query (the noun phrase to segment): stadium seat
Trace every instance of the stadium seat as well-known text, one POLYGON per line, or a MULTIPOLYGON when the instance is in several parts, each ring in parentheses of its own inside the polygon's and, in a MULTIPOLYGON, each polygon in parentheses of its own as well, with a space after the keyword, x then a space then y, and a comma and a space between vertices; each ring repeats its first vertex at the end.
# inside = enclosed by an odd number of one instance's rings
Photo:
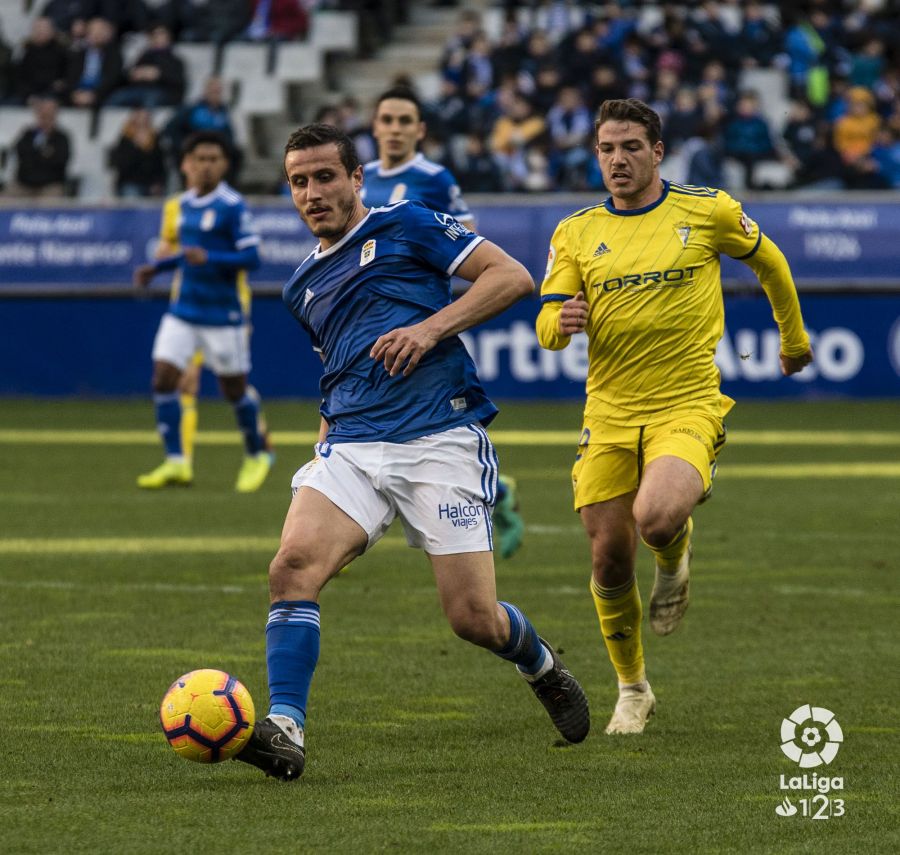
POLYGON ((279 81, 305 83, 323 80, 324 72, 322 54, 318 49, 307 43, 295 42, 278 44, 275 67, 275 76, 279 81))
POLYGON ((322 52, 333 51, 355 51, 358 43, 358 35, 357 31, 358 19, 356 13, 333 10, 318 10, 313 13, 308 43, 322 52))
POLYGON ((176 43, 173 47, 174 52, 182 59, 185 65, 185 72, 187 83, 187 89, 185 93, 185 102, 190 102, 199 99, 202 95, 206 80, 215 73, 215 46, 211 44, 176 43))

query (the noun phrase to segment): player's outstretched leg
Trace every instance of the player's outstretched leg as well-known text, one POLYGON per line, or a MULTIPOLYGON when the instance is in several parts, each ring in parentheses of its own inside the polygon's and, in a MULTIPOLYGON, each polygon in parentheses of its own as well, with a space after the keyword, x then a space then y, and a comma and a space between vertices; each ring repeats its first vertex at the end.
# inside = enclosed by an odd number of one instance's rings
POLYGON ((585 740, 590 728, 590 717, 587 699, 580 684, 566 668, 554 649, 538 635, 531 623, 517 607, 505 602, 500 602, 509 617, 510 627, 510 637, 505 647, 494 652, 499 656, 514 663, 548 713, 562 737, 573 744, 585 740))
POLYGON ((260 401, 258 395, 250 386, 244 396, 234 404, 237 422, 244 438, 246 455, 238 476, 235 487, 237 492, 245 493, 254 492, 262 486, 272 466, 273 456, 265 447, 265 438, 260 429, 260 401))
POLYGON ((668 546, 658 549, 651 548, 655 556, 655 581, 650 600, 650 626, 657 635, 668 635, 676 629, 689 605, 690 563, 692 552, 691 538, 693 526, 690 516, 682 529, 668 546))
POLYGON ((164 443, 166 460, 152 471, 138 476, 136 485, 143 489, 160 489, 167 486, 189 486, 193 480, 191 462, 184 457, 180 433, 181 409, 178 392, 154 394, 154 402, 158 431, 164 443))
POLYGON ((655 698, 646 679, 641 634, 642 610, 640 596, 633 574, 625 583, 614 588, 602 587, 592 578, 590 588, 607 650, 618 677, 619 695, 614 712, 606 728, 606 734, 633 734, 642 732, 649 717, 655 710, 655 698))
POLYGON ((509 558, 516 552, 521 545, 524 533, 524 522, 519 512, 519 506, 516 481, 512 478, 500 476, 498 480, 497 497, 492 516, 492 520, 499 540, 500 553, 503 558, 509 558))
POLYGON ((247 745, 235 759, 254 765, 268 775, 288 782, 301 776, 305 767, 305 716, 311 681, 318 660, 320 645, 320 606, 311 600, 277 601, 270 608, 266 631, 267 662, 269 675, 270 705, 267 717, 255 724, 253 733, 247 745))

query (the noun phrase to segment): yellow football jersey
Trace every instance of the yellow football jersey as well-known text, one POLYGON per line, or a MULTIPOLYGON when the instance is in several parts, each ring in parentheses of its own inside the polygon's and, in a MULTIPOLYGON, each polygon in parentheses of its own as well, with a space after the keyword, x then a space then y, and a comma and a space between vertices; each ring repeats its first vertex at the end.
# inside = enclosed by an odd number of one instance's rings
POLYGON ((728 194, 720 190, 664 182, 661 198, 643 209, 618 211, 611 201, 576 212, 560 222, 552 237, 545 279, 541 288, 542 307, 536 324, 540 345, 553 350, 567 346, 570 338, 559 333, 558 318, 562 303, 582 291, 588 304, 589 359, 586 414, 623 427, 645 424, 676 408, 690 405, 724 415, 734 402, 719 392, 719 373, 714 363, 715 349, 725 327, 720 272, 721 253, 745 261, 759 275, 773 305, 782 335, 782 351, 792 356, 804 353, 809 345, 803 326, 796 294, 784 256, 728 194))

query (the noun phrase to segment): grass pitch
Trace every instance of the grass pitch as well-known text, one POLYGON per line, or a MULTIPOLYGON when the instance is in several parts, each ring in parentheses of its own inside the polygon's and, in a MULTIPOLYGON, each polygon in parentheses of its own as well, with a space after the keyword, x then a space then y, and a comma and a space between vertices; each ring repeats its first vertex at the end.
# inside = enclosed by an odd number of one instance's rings
MULTIPOLYGON (((203 401, 195 487, 149 494, 134 488, 134 477, 160 460, 148 402, 4 402, 0 404, 0 852, 373 852, 871 853, 898 851, 898 557, 900 553, 900 424, 896 403, 739 405, 729 419, 731 438, 721 458, 714 500, 697 510, 691 609, 676 634, 660 640, 645 627, 646 657, 659 708, 643 736, 613 739, 602 734, 616 694, 588 591, 588 548, 570 502, 569 469, 579 430, 579 406, 506 406, 493 429, 504 471, 518 478, 529 534, 516 558, 498 562, 498 593, 522 607, 583 683, 592 705, 594 731, 583 745, 563 748, 543 711, 509 665, 454 638, 442 617, 426 561, 394 532, 324 590, 322 652, 308 713, 308 771, 298 784, 277 784, 242 763, 193 766, 167 747, 156 720, 159 700, 173 678, 196 667, 216 667, 238 675, 265 714, 266 572, 288 503, 290 474, 310 456, 309 433, 318 422, 309 404, 268 404, 278 450, 275 470, 259 494, 239 496, 232 489, 241 454, 226 406, 203 401), (781 719, 805 702, 834 710, 846 738, 833 764, 813 771, 844 778, 845 816, 823 820, 775 815, 775 805, 815 794, 779 790, 779 777, 802 774, 779 750, 781 719)), ((639 554, 639 577, 646 607, 652 580, 651 557, 639 554)))

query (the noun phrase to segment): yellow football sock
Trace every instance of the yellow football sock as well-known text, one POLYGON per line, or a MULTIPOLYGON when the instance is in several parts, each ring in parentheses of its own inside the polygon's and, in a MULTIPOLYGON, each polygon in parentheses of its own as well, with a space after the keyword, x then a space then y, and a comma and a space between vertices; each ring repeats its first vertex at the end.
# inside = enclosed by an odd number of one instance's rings
POLYGON ((660 571, 666 573, 674 573, 677 569, 680 561, 690 545, 693 526, 692 518, 690 516, 683 527, 670 543, 660 548, 655 548, 644 542, 653 553, 656 559, 656 564, 660 571))
POLYGON ((198 423, 197 399, 195 395, 183 394, 180 397, 182 411, 180 427, 183 453, 188 460, 192 460, 198 423))
POLYGON ((641 624, 642 612, 640 595, 634 576, 628 582, 616 588, 602 588, 592 578, 590 588, 600 623, 601 630, 610 658, 621 684, 633 684, 645 680, 644 658, 641 637, 641 624))

